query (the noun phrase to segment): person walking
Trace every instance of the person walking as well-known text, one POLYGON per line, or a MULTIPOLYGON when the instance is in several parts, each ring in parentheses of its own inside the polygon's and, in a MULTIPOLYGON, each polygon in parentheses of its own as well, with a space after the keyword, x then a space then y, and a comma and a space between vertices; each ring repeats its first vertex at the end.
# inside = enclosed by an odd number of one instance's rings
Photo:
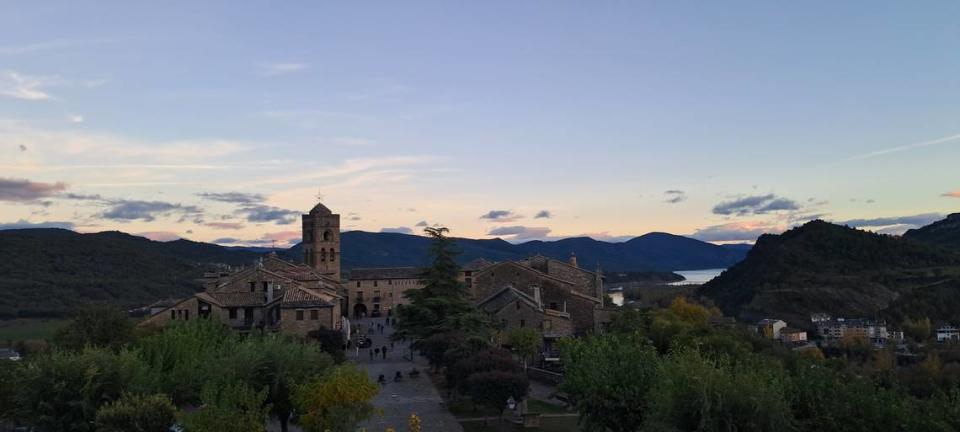
POLYGON ((372 362, 374 355, 374 353, 372 348, 371 348, 369 349, 368 350, 369 354, 369 358, 372 362))
POLYGON ((383 359, 386 359, 387 350, 386 346, 384 346, 381 351, 382 351, 383 359))

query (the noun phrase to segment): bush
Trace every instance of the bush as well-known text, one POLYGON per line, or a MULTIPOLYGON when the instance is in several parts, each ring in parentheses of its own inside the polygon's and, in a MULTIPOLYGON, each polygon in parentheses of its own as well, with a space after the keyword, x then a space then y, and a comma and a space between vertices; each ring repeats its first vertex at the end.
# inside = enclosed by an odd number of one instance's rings
POLYGON ((103 406, 97 411, 96 420, 98 432, 169 432, 170 427, 174 424, 176 410, 168 396, 162 394, 146 395, 126 394, 118 400, 103 406))

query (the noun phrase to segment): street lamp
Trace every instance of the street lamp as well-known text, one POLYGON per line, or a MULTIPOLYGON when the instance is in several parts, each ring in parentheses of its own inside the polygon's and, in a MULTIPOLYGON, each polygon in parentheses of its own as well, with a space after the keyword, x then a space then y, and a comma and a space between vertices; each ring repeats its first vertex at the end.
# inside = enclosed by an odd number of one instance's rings
POLYGON ((517 403, 515 399, 512 396, 507 399, 506 403, 509 410, 514 410, 516 407, 517 403))

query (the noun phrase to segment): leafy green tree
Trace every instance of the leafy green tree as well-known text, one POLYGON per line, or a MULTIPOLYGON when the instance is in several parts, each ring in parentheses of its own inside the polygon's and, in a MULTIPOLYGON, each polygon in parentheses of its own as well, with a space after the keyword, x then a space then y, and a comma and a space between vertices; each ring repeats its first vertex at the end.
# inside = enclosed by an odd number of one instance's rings
POLYGON ((116 349, 133 341, 133 323, 128 317, 126 312, 114 306, 108 305, 91 305, 78 310, 69 323, 57 331, 54 336, 54 343, 61 348, 75 351, 80 350, 88 346, 116 349))
POLYGON ((257 391, 239 381, 226 385, 209 384, 204 387, 201 397, 203 404, 200 408, 183 416, 183 424, 186 430, 190 432, 265 432, 265 425, 270 407, 266 402, 267 396, 267 389, 257 391))
POLYGON ((100 407, 96 415, 97 432, 169 432, 170 428, 176 421, 176 409, 172 404, 169 397, 163 394, 145 395, 127 393, 117 400, 100 407))
POLYGON ((447 370, 446 377, 448 386, 454 388, 461 394, 468 394, 470 386, 469 379, 472 375, 483 372, 498 371, 517 373, 521 372, 521 368, 514 359, 510 352, 503 349, 495 348, 486 348, 464 358, 451 365, 447 370))
POLYGON ((328 431, 341 432, 353 431, 359 423, 371 416, 375 410, 370 401, 379 391, 379 387, 370 380, 366 372, 350 364, 344 364, 334 368, 327 374, 317 378, 297 388, 295 395, 296 405, 300 413, 299 424, 306 432, 324 432, 328 431))
POLYGON ((267 389, 267 402, 272 408, 270 412, 279 420, 282 431, 286 432, 288 428, 288 421, 294 409, 293 392, 295 388, 322 374, 334 365, 332 360, 316 343, 302 343, 292 338, 272 333, 257 332, 247 337, 237 346, 236 350, 224 366, 231 370, 238 379, 255 389, 267 389))
POLYGON ((529 380, 523 372, 494 370, 472 374, 468 380, 470 398, 474 403, 497 410, 501 418, 509 398, 513 398, 518 403, 526 396, 529 390, 529 380))
POLYGON ((644 339, 636 335, 620 335, 607 334, 580 339, 563 341, 562 353, 565 370, 564 379, 560 388, 569 395, 581 415, 580 419, 583 430, 590 431, 632 432, 639 429, 647 418, 652 398, 652 392, 661 374, 661 366, 655 349, 644 339))
POLYGON ((902 328, 906 336, 919 343, 927 341, 932 336, 932 324, 929 318, 925 317, 917 320, 912 320, 908 318, 905 319, 902 324, 902 328))
POLYGON ((93 431, 97 410, 105 403, 117 400, 125 392, 135 390, 131 385, 143 371, 144 365, 133 351, 123 351, 116 353, 100 348, 88 348, 78 352, 58 351, 38 358, 20 370, 19 388, 15 398, 20 416, 28 423, 42 430, 63 431, 93 431))
POLYGON ((774 367, 756 364, 751 367, 743 364, 735 365, 731 361, 722 359, 714 360, 705 358, 694 349, 672 354, 664 363, 662 378, 656 388, 649 421, 650 425, 668 426, 683 431, 778 431, 791 430, 792 420, 787 391, 788 385, 785 377, 774 367))
POLYGON ((514 349, 521 358, 524 368, 526 368, 528 360, 530 360, 539 353, 543 343, 543 337, 541 333, 532 327, 520 327, 508 331, 505 339, 505 343, 514 349))

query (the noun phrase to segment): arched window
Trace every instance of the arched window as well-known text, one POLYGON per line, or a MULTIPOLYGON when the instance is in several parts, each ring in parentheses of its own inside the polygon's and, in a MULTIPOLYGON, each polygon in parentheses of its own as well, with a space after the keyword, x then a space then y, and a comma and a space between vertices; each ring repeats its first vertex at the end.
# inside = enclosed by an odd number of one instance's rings
POLYGON ((320 260, 321 262, 325 262, 326 260, 326 249, 321 249, 320 256, 320 260))
POLYGON ((331 249, 330 252, 330 262, 334 262, 335 260, 336 254, 335 250, 331 249))
POLYGON ((323 234, 323 241, 330 241, 332 236, 330 230, 325 230, 323 234))

